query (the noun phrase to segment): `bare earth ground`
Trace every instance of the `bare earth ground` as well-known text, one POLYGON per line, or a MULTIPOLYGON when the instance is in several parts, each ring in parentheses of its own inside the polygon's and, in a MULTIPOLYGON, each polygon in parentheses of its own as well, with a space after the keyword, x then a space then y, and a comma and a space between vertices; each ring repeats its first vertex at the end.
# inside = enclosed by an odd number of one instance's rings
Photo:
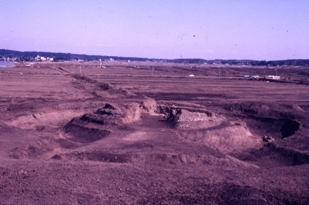
POLYGON ((13 68, 0 68, 0 204, 309 204, 309 101, 308 68, 296 67, 277 67, 277 72, 283 78, 279 81, 249 80, 242 79, 243 74, 274 75, 276 71, 272 68, 254 67, 167 64, 147 62, 149 63, 105 63, 102 69, 99 63, 38 63, 29 67, 22 63, 13 68), (195 74, 194 78, 189 78, 188 74, 195 74))

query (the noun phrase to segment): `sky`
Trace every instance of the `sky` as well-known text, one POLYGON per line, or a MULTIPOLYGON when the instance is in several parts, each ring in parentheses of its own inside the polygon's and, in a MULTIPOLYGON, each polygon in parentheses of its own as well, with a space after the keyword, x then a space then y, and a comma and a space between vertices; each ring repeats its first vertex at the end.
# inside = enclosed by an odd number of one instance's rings
POLYGON ((277 60, 290 59, 309 59, 309 0, 157 0, 153 1, 141 0, 34 0, 0 0, 0 49, 7 49, 23 51, 40 51, 100 55, 173 59, 180 58, 227 59, 277 60))

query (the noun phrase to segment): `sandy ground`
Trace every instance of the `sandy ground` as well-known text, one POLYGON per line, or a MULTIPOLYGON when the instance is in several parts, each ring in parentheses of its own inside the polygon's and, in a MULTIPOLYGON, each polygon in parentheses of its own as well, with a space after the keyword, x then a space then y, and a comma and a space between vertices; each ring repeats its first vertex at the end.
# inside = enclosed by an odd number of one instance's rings
POLYGON ((309 100, 308 69, 300 67, 288 67, 272 68, 235 66, 166 64, 150 62, 136 63, 104 63, 102 68, 99 63, 71 63, 37 63, 30 66, 21 63, 13 68, 0 68, 0 204, 309 204, 309 116, 309 100), (243 79, 244 74, 272 75, 276 71, 283 79, 279 81, 253 80, 243 79), (194 78, 189 78, 188 74, 194 74, 194 78))

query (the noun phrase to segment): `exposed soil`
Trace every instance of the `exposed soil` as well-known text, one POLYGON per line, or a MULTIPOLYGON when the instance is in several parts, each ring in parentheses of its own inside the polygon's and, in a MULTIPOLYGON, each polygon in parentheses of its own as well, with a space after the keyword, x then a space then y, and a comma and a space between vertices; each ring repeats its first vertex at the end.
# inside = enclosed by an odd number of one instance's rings
POLYGON ((274 69, 258 67, 222 67, 206 65, 168 64, 148 62, 138 63, 105 63, 104 68, 99 67, 99 62, 83 63, 61 62, 63 63, 37 63, 28 68, 21 65, 11 68, 0 68, 0 199, 0 204, 309 204, 309 88, 307 83, 306 68, 298 67, 282 67, 277 69, 282 77, 280 81, 248 80, 241 78, 245 74, 269 75, 274 69), (189 78, 188 74, 194 74, 194 78, 189 78))

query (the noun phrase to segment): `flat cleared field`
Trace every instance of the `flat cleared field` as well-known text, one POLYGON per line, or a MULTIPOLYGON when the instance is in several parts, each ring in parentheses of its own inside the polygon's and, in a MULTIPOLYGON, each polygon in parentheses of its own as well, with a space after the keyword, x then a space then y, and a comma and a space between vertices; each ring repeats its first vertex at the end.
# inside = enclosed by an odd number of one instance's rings
POLYGON ((262 67, 177 64, 147 62, 137 63, 62 62, 60 63, 35 63, 30 66, 20 63, 12 68, 0 68, 0 203, 5 204, 309 204, 309 69, 301 67, 282 67, 270 68, 262 67), (275 81, 243 79, 245 74, 265 76, 276 74, 281 75, 281 80, 275 81))

